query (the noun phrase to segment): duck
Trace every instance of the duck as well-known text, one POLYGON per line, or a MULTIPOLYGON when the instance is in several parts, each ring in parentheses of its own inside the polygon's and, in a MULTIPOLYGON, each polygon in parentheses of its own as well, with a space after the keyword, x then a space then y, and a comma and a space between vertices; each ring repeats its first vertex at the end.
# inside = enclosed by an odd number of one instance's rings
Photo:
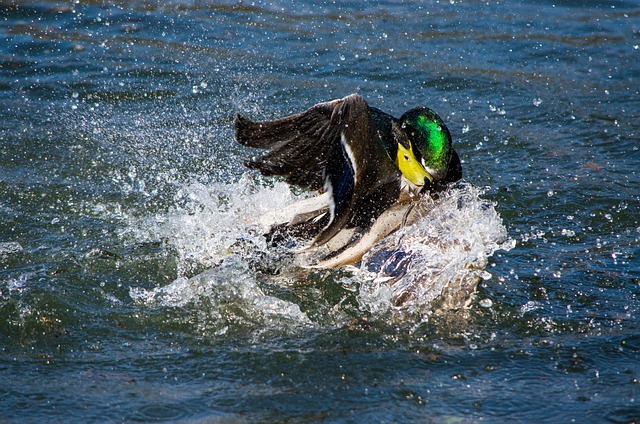
POLYGON ((293 238, 307 240, 308 244, 298 251, 305 266, 329 268, 355 264, 378 242, 410 221, 414 205, 421 197, 439 192, 463 178, 461 160, 452 144, 450 131, 437 113, 426 107, 416 107, 404 113, 399 119, 368 104, 360 94, 352 94, 342 98, 316 104, 303 112, 269 121, 253 121, 239 114, 234 119, 235 140, 242 146, 267 150, 264 154, 247 159, 244 164, 247 168, 258 171, 264 176, 280 177, 289 184, 313 194, 291 207, 287 219, 274 223, 266 235, 272 244, 293 238))

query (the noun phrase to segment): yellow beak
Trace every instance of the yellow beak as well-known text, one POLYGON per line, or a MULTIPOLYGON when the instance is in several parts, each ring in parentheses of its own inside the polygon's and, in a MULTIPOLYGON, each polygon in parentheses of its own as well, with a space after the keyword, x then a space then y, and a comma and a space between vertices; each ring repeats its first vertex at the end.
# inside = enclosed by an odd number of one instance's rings
POLYGON ((416 158, 413 152, 411 143, 409 143, 410 146, 408 150, 400 143, 398 143, 397 160, 398 166, 403 175, 413 184, 419 187, 423 186, 425 183, 425 178, 432 182, 433 182, 433 178, 424 168, 416 158))

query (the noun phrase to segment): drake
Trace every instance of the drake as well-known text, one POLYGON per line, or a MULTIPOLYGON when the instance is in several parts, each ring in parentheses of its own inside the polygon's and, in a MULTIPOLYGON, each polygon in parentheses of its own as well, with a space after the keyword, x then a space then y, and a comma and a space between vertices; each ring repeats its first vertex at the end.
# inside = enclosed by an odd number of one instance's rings
POLYGON ((415 202, 420 196, 439 191, 462 178, 461 162, 452 144, 450 133, 443 121, 434 111, 424 107, 410 109, 398 119, 368 104, 361 95, 353 94, 344 98, 318 104, 303 112, 272 121, 254 122, 237 114, 234 123, 236 140, 243 146, 268 149, 265 155, 245 161, 245 166, 259 171, 266 176, 282 176, 287 183, 318 194, 295 205, 292 219, 284 222, 276 222, 267 237, 274 243, 290 237, 312 239, 305 251, 321 267, 334 267, 355 263, 376 243, 406 223, 415 202))

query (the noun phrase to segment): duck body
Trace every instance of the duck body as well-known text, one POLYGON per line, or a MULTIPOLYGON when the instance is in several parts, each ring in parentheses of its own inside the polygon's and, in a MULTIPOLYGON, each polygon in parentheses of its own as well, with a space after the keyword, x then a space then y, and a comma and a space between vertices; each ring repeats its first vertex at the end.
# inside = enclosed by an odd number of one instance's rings
POLYGON ((268 236, 273 240, 289 236, 311 239, 308 249, 321 252, 318 267, 332 267, 356 262, 370 247, 403 224, 414 200, 422 194, 437 191, 462 177, 460 160, 452 146, 449 131, 436 113, 426 108, 413 109, 398 119, 376 108, 370 107, 361 96, 354 94, 344 98, 318 104, 304 112, 272 121, 253 122, 237 114, 234 122, 236 141, 248 147, 268 149, 265 155, 244 162, 247 167, 258 170, 265 176, 282 176, 288 183, 310 191, 317 192, 317 196, 303 201, 297 206, 293 218, 286 222, 276 222, 268 236))

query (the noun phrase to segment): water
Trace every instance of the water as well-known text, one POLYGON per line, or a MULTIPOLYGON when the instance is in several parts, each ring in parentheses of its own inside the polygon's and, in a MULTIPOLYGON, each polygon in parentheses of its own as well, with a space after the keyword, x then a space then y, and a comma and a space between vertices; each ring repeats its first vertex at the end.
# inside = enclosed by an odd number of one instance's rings
POLYGON ((632 1, 484 2, 272 2, 42 2, 0 4, 0 87, 0 406, 6 422, 172 421, 183 422, 317 421, 322 422, 476 422, 632 422, 640 420, 640 252, 639 101, 640 5, 632 1), (284 253, 269 249, 260 236, 270 213, 302 196, 283 185, 245 172, 240 163, 250 153, 233 143, 232 120, 236 111, 260 120, 282 116, 356 91, 372 104, 397 116, 414 105, 429 105, 447 121, 462 159, 467 183, 427 207, 429 212, 416 226, 385 241, 356 271, 298 270, 284 253), (479 285, 468 309, 443 312, 438 300, 457 280, 479 285), (397 248, 396 257, 410 257, 397 274, 392 261, 379 273, 380 262, 397 248))

